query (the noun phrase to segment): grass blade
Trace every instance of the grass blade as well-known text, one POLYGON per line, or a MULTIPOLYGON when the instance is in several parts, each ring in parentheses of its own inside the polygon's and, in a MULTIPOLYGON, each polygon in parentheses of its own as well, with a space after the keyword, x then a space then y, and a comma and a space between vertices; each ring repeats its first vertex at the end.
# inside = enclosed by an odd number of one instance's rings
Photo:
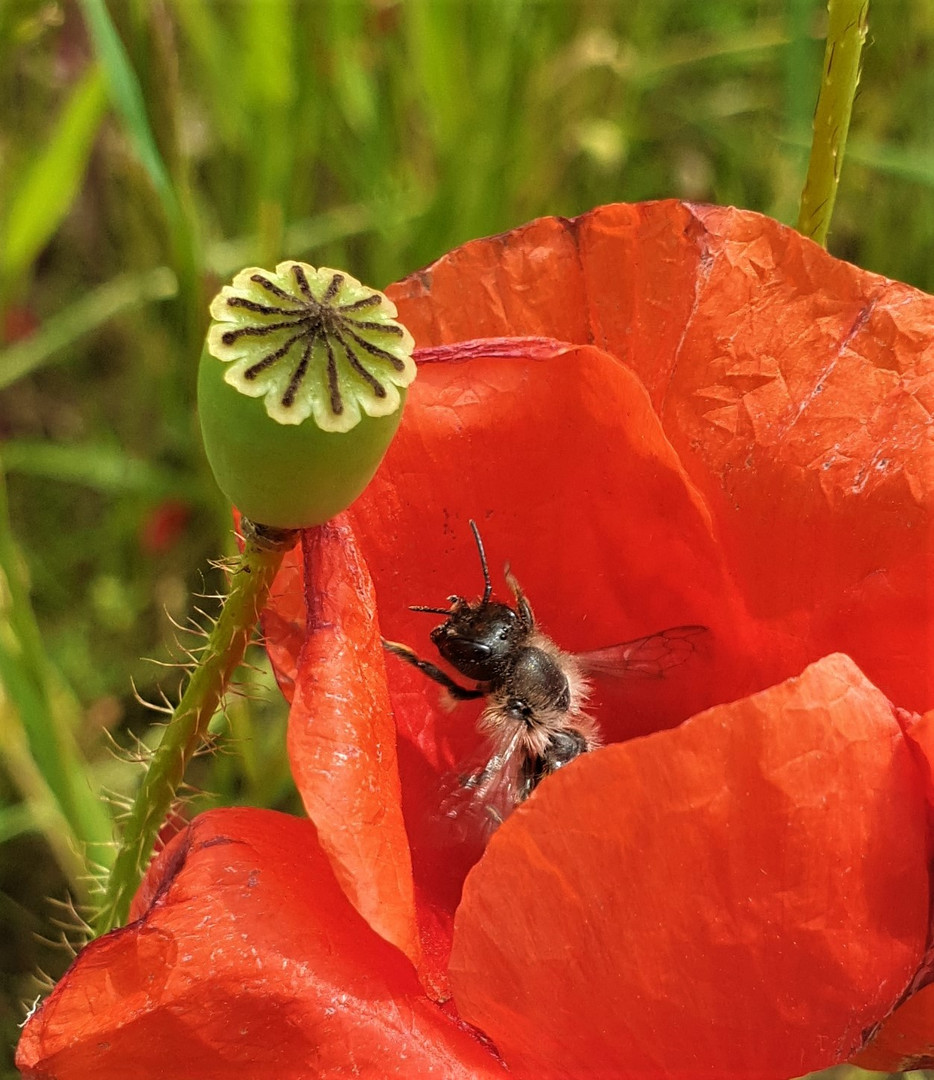
POLYGON ((3 447, 3 463, 7 473, 46 477, 63 482, 83 485, 102 494, 121 496, 131 494, 154 500, 170 498, 184 499, 189 502, 199 494, 190 474, 173 471, 150 461, 129 456, 123 447, 96 442, 56 443, 32 439, 8 440, 3 447))
POLYGON ((119 277, 85 295, 57 314, 48 318, 37 333, 0 351, 0 391, 49 363, 58 352, 119 314, 152 301, 173 298, 177 292, 176 276, 168 268, 161 267, 139 274, 130 274, 119 277))
POLYGON ((147 112, 141 86, 103 0, 80 0, 96 52, 106 74, 112 102, 123 120, 137 156, 148 175, 159 197, 168 223, 174 263, 179 280, 179 298, 183 324, 186 328, 187 346, 193 353, 204 330, 200 291, 200 263, 195 232, 159 150, 147 112))
POLYGON ((157 192, 170 219, 177 220, 180 214, 179 204, 169 175, 156 144, 146 110, 141 88, 103 0, 79 0, 98 56, 106 73, 112 101, 124 121, 138 157, 157 192))
POLYGON ((0 481, 0 574, 3 578, 3 616, 0 635, 0 678, 9 704, 2 748, 5 757, 22 745, 22 753, 15 756, 35 762, 35 782, 22 772, 22 763, 9 775, 25 783, 27 798, 47 788, 68 827, 67 845, 74 851, 92 849, 96 861, 109 862, 112 827, 110 813, 87 782, 87 764, 77 745, 76 733, 81 714, 72 695, 46 657, 22 571, 23 562, 9 527, 5 487, 0 481))
POLYGON ((7 288, 24 273, 54 233, 69 210, 83 178, 89 157, 106 105, 106 84, 100 68, 94 65, 77 84, 57 124, 50 140, 24 172, 10 202, 4 230, 4 241, 0 248, 0 279, 7 288))

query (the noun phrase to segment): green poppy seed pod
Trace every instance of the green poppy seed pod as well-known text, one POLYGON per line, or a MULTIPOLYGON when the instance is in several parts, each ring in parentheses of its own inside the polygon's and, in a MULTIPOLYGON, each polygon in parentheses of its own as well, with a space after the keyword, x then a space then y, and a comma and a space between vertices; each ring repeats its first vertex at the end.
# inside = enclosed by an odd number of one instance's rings
POLYGON ((386 296, 342 272, 287 260, 271 272, 256 268, 243 269, 214 299, 209 309, 213 318, 199 368, 198 405, 206 454, 220 489, 251 521, 279 528, 303 528, 325 522, 351 504, 372 478, 400 422, 406 391, 416 374, 411 333, 395 320, 398 311, 386 296))

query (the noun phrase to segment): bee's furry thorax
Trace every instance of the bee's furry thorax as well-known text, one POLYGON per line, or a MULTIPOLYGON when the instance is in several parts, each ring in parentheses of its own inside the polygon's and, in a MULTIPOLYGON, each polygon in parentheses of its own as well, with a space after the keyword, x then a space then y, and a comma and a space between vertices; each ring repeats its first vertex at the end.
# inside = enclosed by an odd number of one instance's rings
POLYGON ((488 688, 488 705, 479 719, 479 729, 498 743, 508 743, 519 725, 522 731, 520 738, 524 749, 535 756, 543 755, 557 732, 573 729, 582 734, 590 750, 600 744, 596 722, 585 710, 591 687, 574 656, 561 650, 545 634, 535 631, 524 648, 517 651, 514 664, 498 684, 488 688))

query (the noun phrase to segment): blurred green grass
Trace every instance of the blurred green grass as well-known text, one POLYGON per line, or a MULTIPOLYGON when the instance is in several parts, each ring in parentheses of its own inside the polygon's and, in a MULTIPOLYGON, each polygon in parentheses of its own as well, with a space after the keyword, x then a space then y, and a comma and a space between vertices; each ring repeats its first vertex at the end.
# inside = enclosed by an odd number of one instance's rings
MULTIPOLYGON (((231 549, 231 521, 201 458, 193 403, 194 374, 209 296, 220 280, 244 265, 294 257, 343 268, 380 287, 466 240, 512 227, 542 213, 577 214, 603 202, 675 196, 745 206, 793 224, 804 176, 822 52, 823 4, 817 0, 666 0, 629 4, 599 0, 212 0, 3 0, 0 7, 0 597, 0 926, 0 1043, 11 1045, 38 967, 57 977, 68 957, 34 938, 54 935, 47 897, 87 899, 87 859, 107 862, 112 813, 99 791, 128 792, 137 773, 109 749, 153 740, 152 716, 135 701, 176 680, 140 657, 172 658, 176 621, 218 584, 206 561, 231 549)), ((870 35, 830 241, 831 251, 863 266, 934 292, 934 5, 928 0, 885 0, 870 9, 870 35)), ((193 782, 215 793, 199 801, 295 807, 282 747, 284 711, 269 680, 250 674, 252 697, 234 702, 227 721, 239 752, 200 762, 193 782)))

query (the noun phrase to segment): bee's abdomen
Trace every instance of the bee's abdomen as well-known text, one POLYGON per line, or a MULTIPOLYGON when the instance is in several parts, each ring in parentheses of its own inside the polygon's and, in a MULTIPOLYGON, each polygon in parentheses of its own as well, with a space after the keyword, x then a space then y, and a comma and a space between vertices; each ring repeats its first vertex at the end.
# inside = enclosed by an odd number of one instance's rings
POLYGON ((517 649, 508 674, 504 681, 508 689, 508 705, 509 711, 536 713, 543 710, 564 712, 570 707, 570 688, 566 674, 553 657, 543 649, 533 646, 517 649))
POLYGON ((573 728, 566 728, 552 734, 543 753, 525 756, 520 770, 518 792, 519 801, 524 801, 543 779, 595 747, 583 733, 573 728))

